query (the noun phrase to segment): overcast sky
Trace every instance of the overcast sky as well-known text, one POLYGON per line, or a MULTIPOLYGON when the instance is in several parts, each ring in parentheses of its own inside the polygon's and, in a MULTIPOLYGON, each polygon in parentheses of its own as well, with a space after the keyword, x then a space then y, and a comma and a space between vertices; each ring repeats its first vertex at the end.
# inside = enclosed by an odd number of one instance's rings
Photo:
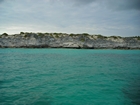
POLYGON ((110 36, 110 35, 127 36, 140 36, 140 0, 0 0, 0 34, 4 33, 5 32, 9 34, 20 33, 21 31, 24 32, 52 32, 73 33, 79 33, 100 34, 110 36))

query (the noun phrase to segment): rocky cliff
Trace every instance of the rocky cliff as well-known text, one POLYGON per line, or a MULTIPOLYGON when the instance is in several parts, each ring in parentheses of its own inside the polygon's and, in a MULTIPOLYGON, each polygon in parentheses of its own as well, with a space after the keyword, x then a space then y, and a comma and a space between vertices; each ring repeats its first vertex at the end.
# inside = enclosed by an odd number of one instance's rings
POLYGON ((108 37, 100 35, 89 35, 85 33, 83 34, 74 34, 56 33, 25 33, 21 32, 23 33, 12 35, 8 35, 6 34, 0 35, 0 47, 3 48, 80 48, 97 49, 140 49, 140 37, 128 37, 112 36, 108 37))

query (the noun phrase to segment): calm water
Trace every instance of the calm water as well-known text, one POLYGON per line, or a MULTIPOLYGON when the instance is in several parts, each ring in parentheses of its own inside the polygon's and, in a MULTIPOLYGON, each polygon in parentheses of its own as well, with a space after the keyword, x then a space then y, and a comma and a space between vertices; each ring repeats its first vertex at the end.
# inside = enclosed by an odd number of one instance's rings
POLYGON ((140 50, 91 50, 69 49, 0 49, 0 105, 140 105, 140 50))

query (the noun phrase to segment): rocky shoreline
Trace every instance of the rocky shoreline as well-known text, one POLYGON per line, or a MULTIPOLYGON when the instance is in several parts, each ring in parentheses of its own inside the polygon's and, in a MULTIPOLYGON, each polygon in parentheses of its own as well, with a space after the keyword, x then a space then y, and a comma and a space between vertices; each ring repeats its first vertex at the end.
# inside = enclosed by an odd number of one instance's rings
POLYGON ((19 34, 9 35, 5 33, 1 35, 0 36, 0 48, 68 48, 85 49, 140 49, 140 37, 128 37, 112 36, 106 37, 108 36, 96 35, 90 35, 86 33, 80 34, 75 34, 57 33, 26 33, 22 32, 19 34))

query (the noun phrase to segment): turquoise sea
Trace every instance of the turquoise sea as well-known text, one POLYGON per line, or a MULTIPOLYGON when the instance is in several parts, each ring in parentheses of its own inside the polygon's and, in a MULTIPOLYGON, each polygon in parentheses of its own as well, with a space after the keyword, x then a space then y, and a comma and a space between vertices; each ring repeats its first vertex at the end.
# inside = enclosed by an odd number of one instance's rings
POLYGON ((6 49, 0 49, 0 105, 140 105, 140 50, 108 50, 74 49, 19 49, 21 48, 13 49, 8 48, 6 49))

